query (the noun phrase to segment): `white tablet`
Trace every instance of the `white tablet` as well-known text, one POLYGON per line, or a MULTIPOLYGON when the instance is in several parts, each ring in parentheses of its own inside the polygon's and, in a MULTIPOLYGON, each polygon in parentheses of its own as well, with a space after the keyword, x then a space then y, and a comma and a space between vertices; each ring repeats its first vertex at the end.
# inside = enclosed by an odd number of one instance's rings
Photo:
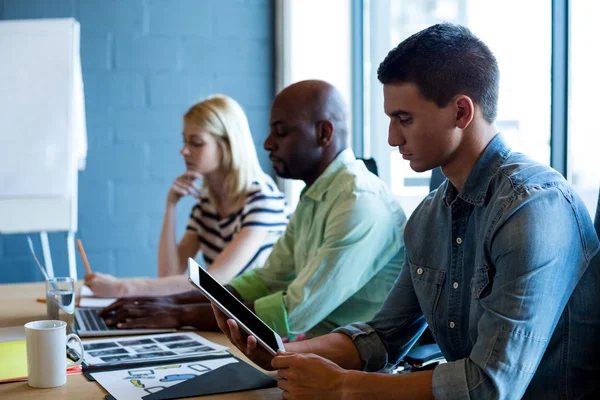
POLYGON ((220 284, 207 272, 191 258, 188 258, 189 281, 194 285, 215 305, 230 318, 235 320, 238 324, 246 333, 255 337, 260 345, 265 348, 268 352, 275 356, 278 349, 285 351, 281 337, 274 331, 224 287, 220 284))

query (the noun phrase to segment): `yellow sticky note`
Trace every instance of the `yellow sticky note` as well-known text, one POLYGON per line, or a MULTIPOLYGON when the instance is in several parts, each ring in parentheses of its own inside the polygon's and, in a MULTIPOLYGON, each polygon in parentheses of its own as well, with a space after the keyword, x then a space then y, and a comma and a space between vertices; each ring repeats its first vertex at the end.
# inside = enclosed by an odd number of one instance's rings
POLYGON ((16 341, 0 342, 0 382, 15 380, 23 380, 27 379, 28 372, 27 369, 27 360, 26 343, 24 339, 16 341))

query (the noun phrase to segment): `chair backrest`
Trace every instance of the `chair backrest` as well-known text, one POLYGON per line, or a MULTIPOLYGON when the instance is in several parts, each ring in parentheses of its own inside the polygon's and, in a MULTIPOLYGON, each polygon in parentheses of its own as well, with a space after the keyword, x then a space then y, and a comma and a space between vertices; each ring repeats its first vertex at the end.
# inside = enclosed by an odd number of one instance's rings
POLYGON ((436 167, 438 168, 433 169, 431 174, 430 183, 430 192, 436 189, 443 183, 446 178, 443 174, 440 167, 436 167))
POLYGON ((378 168, 376 162, 374 158, 362 159, 364 158, 358 158, 358 159, 363 161, 368 170, 375 175, 378 176, 378 168))
POLYGON ((594 223, 597 235, 600 239, 600 191, 599 194, 596 212, 594 223))

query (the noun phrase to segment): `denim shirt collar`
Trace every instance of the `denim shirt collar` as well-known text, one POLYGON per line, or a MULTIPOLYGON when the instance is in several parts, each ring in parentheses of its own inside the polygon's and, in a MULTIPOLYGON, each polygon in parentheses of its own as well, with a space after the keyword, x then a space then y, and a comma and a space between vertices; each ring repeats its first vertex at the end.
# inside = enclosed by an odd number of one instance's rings
POLYGON ((457 197, 466 202, 476 206, 480 206, 484 205, 490 182, 500 167, 510 154, 511 150, 499 132, 490 142, 478 160, 469 174, 459 194, 455 188, 447 179, 445 183, 444 202, 447 207, 450 207, 457 197))
POLYGON ((356 159, 352 149, 348 148, 338 154, 317 179, 310 186, 303 189, 300 195, 301 200, 305 196, 306 196, 316 201, 322 201, 331 185, 336 174, 342 167, 355 161, 356 159))

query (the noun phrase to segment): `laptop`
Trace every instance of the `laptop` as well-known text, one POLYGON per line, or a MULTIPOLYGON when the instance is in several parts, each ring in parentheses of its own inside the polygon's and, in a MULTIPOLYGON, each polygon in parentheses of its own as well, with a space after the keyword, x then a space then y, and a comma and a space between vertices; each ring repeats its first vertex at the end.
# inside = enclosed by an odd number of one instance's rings
POLYGON ((176 329, 172 328, 160 329, 156 328, 124 329, 118 329, 114 327, 108 327, 98 313, 102 308, 78 308, 75 308, 74 318, 75 320, 75 332, 81 337, 117 336, 132 335, 139 335, 157 333, 169 333, 176 332, 176 329))
POLYGON ((171 333, 176 331, 176 329, 159 329, 155 328, 131 329, 118 329, 114 327, 109 327, 105 324, 104 319, 98 315, 99 311, 118 300, 115 298, 108 298, 92 297, 95 295, 88 286, 83 285, 80 289, 79 296, 79 303, 75 310, 75 330, 80 337, 122 336, 127 335, 139 335, 157 333, 171 333))

